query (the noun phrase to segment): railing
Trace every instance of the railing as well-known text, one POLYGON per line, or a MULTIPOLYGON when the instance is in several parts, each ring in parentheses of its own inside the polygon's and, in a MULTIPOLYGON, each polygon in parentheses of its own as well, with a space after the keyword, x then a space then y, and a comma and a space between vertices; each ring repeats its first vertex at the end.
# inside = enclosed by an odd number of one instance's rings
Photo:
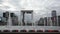
POLYGON ((7 33, 10 32, 11 33, 12 32, 17 33, 21 32, 22 33, 26 33, 30 32, 31 34, 32 32, 36 33, 34 32, 39 33, 43 32, 44 34, 44 32, 53 33, 54 32, 59 33, 59 31, 57 30, 44 30, 46 31, 40 30, 36 30, 38 31, 32 30, 28 30, 30 31, 24 30, 10 30, 12 31, 8 30, 2 30, 4 31, 0 31, 0 33, 3 32, 7 33))

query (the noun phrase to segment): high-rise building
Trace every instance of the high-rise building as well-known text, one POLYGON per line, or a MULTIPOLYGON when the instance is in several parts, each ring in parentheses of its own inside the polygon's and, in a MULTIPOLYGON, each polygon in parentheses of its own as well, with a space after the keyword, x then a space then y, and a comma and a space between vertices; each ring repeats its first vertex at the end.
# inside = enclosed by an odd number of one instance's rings
POLYGON ((2 17, 0 17, 0 25, 7 25, 7 23, 6 18, 2 17))
MULTIPOLYGON (((12 21, 12 25, 18 25, 18 19, 17 15, 13 14, 15 13, 10 13, 11 21, 12 21)), ((6 18, 8 24, 9 15, 9 12, 7 11, 3 13, 3 17, 6 18)))
POLYGON ((50 26, 52 25, 52 22, 51 17, 48 17, 48 24, 47 22, 48 26, 50 26))
POLYGON ((58 23, 60 27, 60 16, 58 16, 58 23))
POLYGON ((57 15, 56 14, 56 10, 53 10, 52 13, 52 17, 56 17, 57 15))
POLYGON ((13 13, 10 13, 11 17, 12 25, 18 25, 18 16, 13 13))
POLYGON ((57 26, 57 19, 56 10, 53 10, 52 13, 52 24, 53 26, 57 26))
POLYGON ((45 26, 47 26, 47 17, 44 18, 45 22, 45 26))
POLYGON ((9 16, 9 12, 7 11, 5 12, 3 12, 3 21, 5 17, 6 20, 6 25, 8 22, 9 16))
POLYGON ((9 16, 9 12, 7 11, 3 13, 3 17, 8 18, 9 16))
POLYGON ((44 26, 44 18, 40 18, 38 22, 39 27, 40 26, 44 26))

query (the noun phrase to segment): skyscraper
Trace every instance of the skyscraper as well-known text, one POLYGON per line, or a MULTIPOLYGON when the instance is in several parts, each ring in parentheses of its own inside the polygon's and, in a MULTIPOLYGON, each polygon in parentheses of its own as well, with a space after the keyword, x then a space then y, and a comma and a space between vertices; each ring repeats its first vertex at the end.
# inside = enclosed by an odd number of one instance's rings
POLYGON ((10 13, 12 22, 12 25, 18 25, 18 16, 13 13, 10 13))
POLYGON ((6 23, 5 24, 7 25, 9 17, 9 12, 7 11, 5 12, 3 12, 3 18, 4 22, 6 19, 6 23), (4 19, 5 17, 5 20, 4 19))
POLYGON ((57 15, 56 14, 56 10, 53 10, 52 13, 52 17, 56 17, 57 15))
POLYGON ((60 16, 58 16, 58 23, 60 27, 60 16))
POLYGON ((3 17, 8 18, 9 16, 9 12, 7 11, 3 13, 3 17))
POLYGON ((52 24, 53 26, 57 26, 57 19, 56 10, 53 10, 52 13, 52 24))

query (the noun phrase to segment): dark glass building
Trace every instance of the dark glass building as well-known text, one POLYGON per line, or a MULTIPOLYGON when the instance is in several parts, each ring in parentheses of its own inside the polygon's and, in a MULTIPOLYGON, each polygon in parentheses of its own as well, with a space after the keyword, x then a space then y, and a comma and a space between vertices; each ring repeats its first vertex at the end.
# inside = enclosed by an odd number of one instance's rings
POLYGON ((58 23, 60 27, 60 16, 58 16, 58 23))
POLYGON ((57 26, 57 19, 56 10, 53 10, 52 13, 52 24, 53 26, 57 26))
POLYGON ((44 18, 40 18, 38 22, 38 26, 44 26, 44 18))
POLYGON ((45 26, 47 26, 47 17, 44 18, 45 22, 45 26))

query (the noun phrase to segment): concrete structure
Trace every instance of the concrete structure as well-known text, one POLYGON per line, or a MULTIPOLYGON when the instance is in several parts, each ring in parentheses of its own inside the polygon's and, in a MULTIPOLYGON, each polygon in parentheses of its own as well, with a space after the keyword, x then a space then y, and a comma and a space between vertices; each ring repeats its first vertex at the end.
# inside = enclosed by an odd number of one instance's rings
MULTIPOLYGON (((31 14, 31 20, 33 21, 33 10, 21 10, 21 16, 22 14, 21 18, 22 18, 21 20, 21 24, 23 25, 27 24, 25 22, 25 12, 27 14, 31 14)), ((32 23, 33 23, 34 22, 32 22, 32 23)))
POLYGON ((7 25, 18 25, 18 17, 13 13, 7 11, 3 13, 3 17, 6 18, 7 22, 7 25))
POLYGON ((18 19, 17 15, 13 14, 15 13, 10 13, 11 17, 12 25, 16 25, 14 26, 18 25, 18 19))
POLYGON ((0 17, 0 25, 3 25, 1 26, 6 25, 7 25, 7 22, 6 18, 2 17, 0 17))
MULTIPOLYGON (((45 32, 45 30, 49 30, 51 32, 50 30, 57 30, 60 31, 60 27, 59 26, 49 26, 47 25, 47 26, 44 26, 44 20, 46 20, 47 18, 44 19, 44 18, 40 18, 40 20, 39 20, 40 22, 39 23, 40 23, 40 26, 13 26, 11 25, 12 22, 11 21, 12 19, 15 20, 14 23, 17 23, 17 22, 15 22, 16 21, 19 19, 17 18, 16 14, 15 17, 13 16, 12 18, 11 15, 10 15, 11 13, 9 12, 8 23, 10 23, 7 26, 0 26, 0 29, 2 32, 4 32, 4 30, 9 30, 10 32, 12 32, 12 30, 16 30, 17 31, 18 30, 19 33, 21 30, 26 30, 26 31, 29 31, 29 30, 35 30, 35 33, 37 30, 43 30, 43 32, 45 32), (42 24, 43 26, 41 26, 42 24), (16 19, 16 20, 15 20, 16 19)), ((29 13, 32 14, 32 16, 31 16, 32 18, 31 19, 32 19, 32 23, 33 23, 33 11, 32 12, 29 9, 28 12, 25 12, 25 10, 21 11, 21 23, 22 25, 24 24, 24 25, 26 25, 26 24, 24 20, 26 19, 24 18, 25 13, 28 13, 29 14, 29 13), (23 20, 23 21, 22 21, 23 20)), ((50 17, 48 21, 50 21, 50 17)), ((48 22, 46 21, 48 23, 48 22)), ((60 20, 60 19, 59 19, 60 20)))
POLYGON ((51 17, 48 17, 48 24, 47 22, 48 25, 46 26, 52 26, 52 22, 51 17))
POLYGON ((7 18, 7 20, 9 16, 9 12, 7 11, 5 12, 3 12, 3 17, 7 18))

